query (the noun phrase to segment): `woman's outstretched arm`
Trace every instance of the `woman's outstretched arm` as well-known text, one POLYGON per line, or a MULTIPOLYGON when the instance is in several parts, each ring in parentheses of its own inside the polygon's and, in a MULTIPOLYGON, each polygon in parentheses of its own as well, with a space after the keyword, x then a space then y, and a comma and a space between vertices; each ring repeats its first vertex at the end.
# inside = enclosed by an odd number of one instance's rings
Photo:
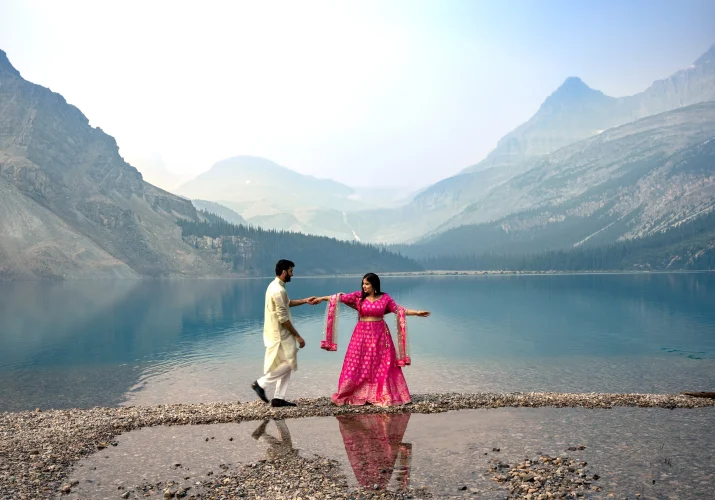
MULTIPOLYGON (((339 298, 340 302, 354 309, 356 308, 358 300, 360 296, 361 292, 357 291, 349 294, 346 294, 341 292, 339 293, 340 297, 339 298)), ((329 301, 332 295, 326 295, 328 296, 316 297, 314 304, 318 304, 324 301, 329 301)))
MULTIPOLYGON (((422 310, 413 310, 404 308, 406 316, 415 316, 426 317, 430 316, 430 312, 422 310)), ((388 295, 387 312, 393 313, 397 313, 398 307, 397 303, 395 302, 393 298, 388 295)))

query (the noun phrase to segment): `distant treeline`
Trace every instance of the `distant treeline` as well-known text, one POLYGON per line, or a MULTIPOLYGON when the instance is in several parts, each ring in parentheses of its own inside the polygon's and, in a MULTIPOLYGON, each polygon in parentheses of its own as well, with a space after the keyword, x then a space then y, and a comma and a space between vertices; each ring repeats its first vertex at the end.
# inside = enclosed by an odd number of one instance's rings
POLYGON ((476 255, 439 255, 420 260, 424 267, 431 270, 501 270, 524 271, 568 271, 646 269, 660 270, 671 269, 704 270, 715 269, 715 210, 707 214, 660 233, 641 238, 599 246, 581 246, 573 249, 514 254, 504 253, 487 253, 476 255))
POLYGON ((417 262, 377 245, 341 241, 333 238, 306 235, 287 231, 267 230, 248 225, 237 225, 229 223, 219 217, 201 209, 199 212, 205 221, 198 222, 182 220, 178 222, 182 229, 182 236, 208 237, 221 240, 221 257, 225 262, 230 262, 234 271, 269 276, 274 274, 274 266, 278 259, 285 258, 296 262, 296 274, 317 274, 321 275, 393 271, 398 272, 417 271, 423 269, 417 262), (243 238, 251 242, 247 245, 237 244, 234 237, 243 238))

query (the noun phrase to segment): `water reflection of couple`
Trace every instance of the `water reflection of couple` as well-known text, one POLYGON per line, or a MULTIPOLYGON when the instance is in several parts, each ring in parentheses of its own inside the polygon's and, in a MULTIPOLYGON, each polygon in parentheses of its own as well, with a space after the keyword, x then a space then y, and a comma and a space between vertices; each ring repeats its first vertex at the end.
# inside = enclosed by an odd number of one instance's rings
POLYGON ((380 414, 346 415, 337 416, 347 455, 358 482, 363 486, 372 488, 376 485, 383 489, 387 487, 394 473, 395 478, 400 488, 407 489, 409 485, 409 476, 411 460, 412 447, 411 443, 403 443, 402 441, 410 416, 409 412, 400 414, 380 414))
MULTIPOLYGON (((410 416, 409 412, 402 414, 384 414, 342 415, 337 417, 347 456, 359 485, 372 488, 376 485, 381 489, 387 488, 394 474, 399 488, 406 490, 409 486, 409 476, 411 460, 412 444, 402 442, 410 416)), ((254 440, 263 440, 268 444, 267 455, 270 459, 298 455, 298 450, 294 449, 290 433, 285 420, 276 420, 275 424, 279 432, 280 440, 265 431, 269 421, 265 419, 253 433, 254 440)))
POLYGON ((288 381, 292 372, 297 370, 297 347, 304 348, 305 342, 292 323, 290 308, 305 304, 315 305, 324 301, 328 302, 323 340, 320 348, 330 351, 337 350, 339 304, 345 304, 358 312, 358 319, 348 346, 338 384, 338 391, 332 395, 332 401, 336 404, 364 405, 369 404, 384 406, 407 404, 412 400, 401 368, 411 363, 407 333, 406 316, 428 317, 429 311, 407 309, 397 304, 388 294, 381 291, 379 277, 373 273, 366 274, 362 281, 361 290, 347 294, 339 293, 329 296, 289 300, 285 286, 292 279, 294 263, 287 260, 280 260, 276 265, 276 278, 267 288, 265 300, 264 341, 266 349, 264 361, 264 376, 253 382, 252 387, 263 401, 269 402, 265 392, 266 385, 276 383, 275 396, 270 402, 273 407, 292 406, 296 404, 284 400, 288 381), (383 317, 391 312, 396 315, 395 341, 383 317))

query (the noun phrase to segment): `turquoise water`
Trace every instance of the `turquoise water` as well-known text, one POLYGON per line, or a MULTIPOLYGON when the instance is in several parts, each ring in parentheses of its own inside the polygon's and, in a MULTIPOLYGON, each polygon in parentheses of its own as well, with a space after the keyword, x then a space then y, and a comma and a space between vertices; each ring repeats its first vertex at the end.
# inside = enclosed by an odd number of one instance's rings
MULTIPOLYGON (((673 392, 684 390, 715 390, 715 273, 685 274, 403 277, 383 277, 383 289, 408 308, 430 309, 431 318, 409 318, 413 365, 404 371, 412 392, 482 391, 673 392)), ((246 400, 254 397, 247 385, 258 376, 262 365, 263 294, 269 279, 248 280, 144 281, 31 283, 0 283, 0 411, 34 409, 208 401, 246 400)), ((338 352, 328 353, 319 349, 325 305, 293 308, 294 322, 308 344, 300 353, 299 369, 290 383, 289 398, 328 396, 335 385, 356 313, 346 308, 341 315, 341 338, 338 352)), ((360 278, 295 279, 287 285, 291 298, 353 291, 359 287, 360 278)))

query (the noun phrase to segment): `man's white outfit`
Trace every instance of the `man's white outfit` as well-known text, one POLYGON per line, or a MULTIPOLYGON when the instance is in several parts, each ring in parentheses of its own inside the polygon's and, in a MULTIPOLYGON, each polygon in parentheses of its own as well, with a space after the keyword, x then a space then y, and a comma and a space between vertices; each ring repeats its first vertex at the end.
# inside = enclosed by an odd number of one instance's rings
POLYGON ((290 308, 290 301, 283 281, 276 277, 268 286, 265 296, 264 325, 263 339, 266 349, 264 361, 264 376, 257 380, 258 385, 264 389, 269 384, 276 383, 274 399, 285 399, 286 390, 292 371, 297 370, 297 340, 282 324, 292 319, 290 308))

